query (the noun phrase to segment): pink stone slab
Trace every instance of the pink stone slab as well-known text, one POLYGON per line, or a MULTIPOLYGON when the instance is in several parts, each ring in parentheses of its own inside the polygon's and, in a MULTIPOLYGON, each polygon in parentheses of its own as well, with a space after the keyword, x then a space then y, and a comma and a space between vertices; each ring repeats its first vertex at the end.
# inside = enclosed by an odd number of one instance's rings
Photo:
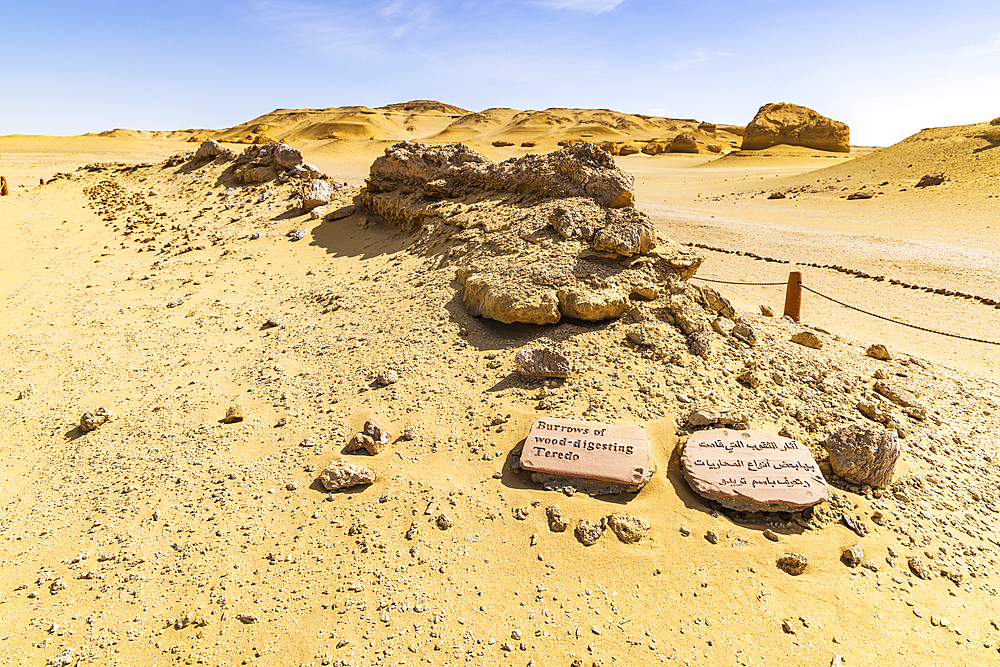
POLYGON ((544 417, 534 422, 525 441, 520 460, 520 467, 526 470, 554 475, 614 482, 633 486, 642 484, 648 479, 650 468, 650 441, 648 432, 641 426, 618 425, 544 417))
POLYGON ((685 446, 681 459, 682 471, 690 486, 700 495, 717 501, 725 506, 744 511, 793 511, 811 506, 829 499, 828 485, 809 450, 797 441, 761 431, 747 431, 727 429, 715 429, 693 433, 685 446))

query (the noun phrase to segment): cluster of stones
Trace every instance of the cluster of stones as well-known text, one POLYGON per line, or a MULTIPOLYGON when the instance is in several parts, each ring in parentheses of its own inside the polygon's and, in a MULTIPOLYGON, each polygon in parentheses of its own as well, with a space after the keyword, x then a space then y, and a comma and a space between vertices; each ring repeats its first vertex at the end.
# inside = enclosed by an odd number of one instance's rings
POLYGON ((656 300, 693 275, 703 259, 697 254, 659 235, 648 217, 635 209, 632 176, 616 168, 610 155, 588 142, 543 155, 529 155, 495 164, 463 144, 429 145, 405 142, 391 147, 374 164, 359 201, 368 209, 406 230, 420 232, 413 248, 447 248, 447 260, 458 265, 456 275, 462 286, 462 300, 469 313, 507 323, 551 324, 568 317, 592 321, 617 318, 632 307, 633 299, 656 300))
POLYGON ((245 184, 261 183, 274 180, 286 181, 292 178, 315 179, 323 176, 319 169, 313 165, 305 163, 301 151, 279 142, 264 143, 248 146, 240 155, 210 139, 202 143, 190 158, 196 161, 208 161, 212 160, 233 161, 233 174, 238 181, 245 184))

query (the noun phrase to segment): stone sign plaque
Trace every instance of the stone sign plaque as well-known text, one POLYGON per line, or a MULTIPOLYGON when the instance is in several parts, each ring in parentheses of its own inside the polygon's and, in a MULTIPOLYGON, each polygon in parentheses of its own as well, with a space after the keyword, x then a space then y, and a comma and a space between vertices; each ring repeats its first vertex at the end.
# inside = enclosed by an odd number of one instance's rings
POLYGON ((744 511, 796 511, 829 499, 828 485, 809 450, 795 440, 760 431, 748 431, 725 429, 714 429, 694 433, 687 442, 681 457, 681 467, 686 480, 696 492, 725 506, 744 511))
POLYGON ((605 481, 634 486, 644 484, 650 476, 650 439, 647 430, 640 426, 617 425, 544 417, 534 422, 525 441, 520 459, 520 468, 533 472, 562 476, 605 481))

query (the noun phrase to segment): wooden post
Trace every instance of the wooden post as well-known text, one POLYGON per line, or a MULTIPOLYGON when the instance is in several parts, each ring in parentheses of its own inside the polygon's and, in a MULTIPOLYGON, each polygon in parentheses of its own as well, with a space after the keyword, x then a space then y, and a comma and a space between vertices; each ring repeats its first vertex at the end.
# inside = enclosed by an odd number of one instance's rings
POLYGON ((0 176, 0 196, 6 196, 9 194, 7 181, 5 176, 0 176))
POLYGON ((783 315, 792 318, 794 322, 800 323, 801 297, 802 292, 801 287, 802 273, 799 271, 792 271, 789 275, 786 290, 786 294, 783 315))

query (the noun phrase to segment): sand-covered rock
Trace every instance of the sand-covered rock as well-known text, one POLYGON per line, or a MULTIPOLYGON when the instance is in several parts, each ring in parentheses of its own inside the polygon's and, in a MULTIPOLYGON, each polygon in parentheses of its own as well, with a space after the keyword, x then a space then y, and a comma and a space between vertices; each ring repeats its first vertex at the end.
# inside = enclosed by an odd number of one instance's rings
POLYGON ((849 128, 845 123, 828 118, 807 107, 786 103, 770 103, 761 107, 751 122, 746 127, 741 148, 745 150, 755 150, 768 148, 779 144, 804 147, 835 152, 850 152, 849 135, 849 128))
POLYGON ((249 184, 267 182, 284 175, 311 178, 318 176, 318 170, 310 165, 305 165, 301 152, 283 143, 272 142, 248 146, 236 159, 233 168, 234 176, 242 183, 249 184))
POLYGON ((374 164, 359 200, 372 211, 408 231, 418 232, 417 245, 436 246, 449 243, 448 259, 457 262, 462 301, 469 313, 507 323, 552 324, 566 317, 592 321, 619 318, 636 300, 655 300, 695 273, 703 258, 658 234, 647 215, 633 208, 632 176, 617 169, 609 155, 592 144, 580 144, 545 155, 531 155, 495 164, 462 144, 435 146, 405 142, 389 148, 374 164))
POLYGON ((697 139, 693 133, 682 133, 672 139, 669 146, 669 152, 674 153, 698 153, 699 149, 697 139))
POLYGON ((332 184, 327 181, 320 179, 314 179, 307 182, 303 190, 302 199, 302 208, 309 211, 328 204, 334 192, 334 188, 332 184))

